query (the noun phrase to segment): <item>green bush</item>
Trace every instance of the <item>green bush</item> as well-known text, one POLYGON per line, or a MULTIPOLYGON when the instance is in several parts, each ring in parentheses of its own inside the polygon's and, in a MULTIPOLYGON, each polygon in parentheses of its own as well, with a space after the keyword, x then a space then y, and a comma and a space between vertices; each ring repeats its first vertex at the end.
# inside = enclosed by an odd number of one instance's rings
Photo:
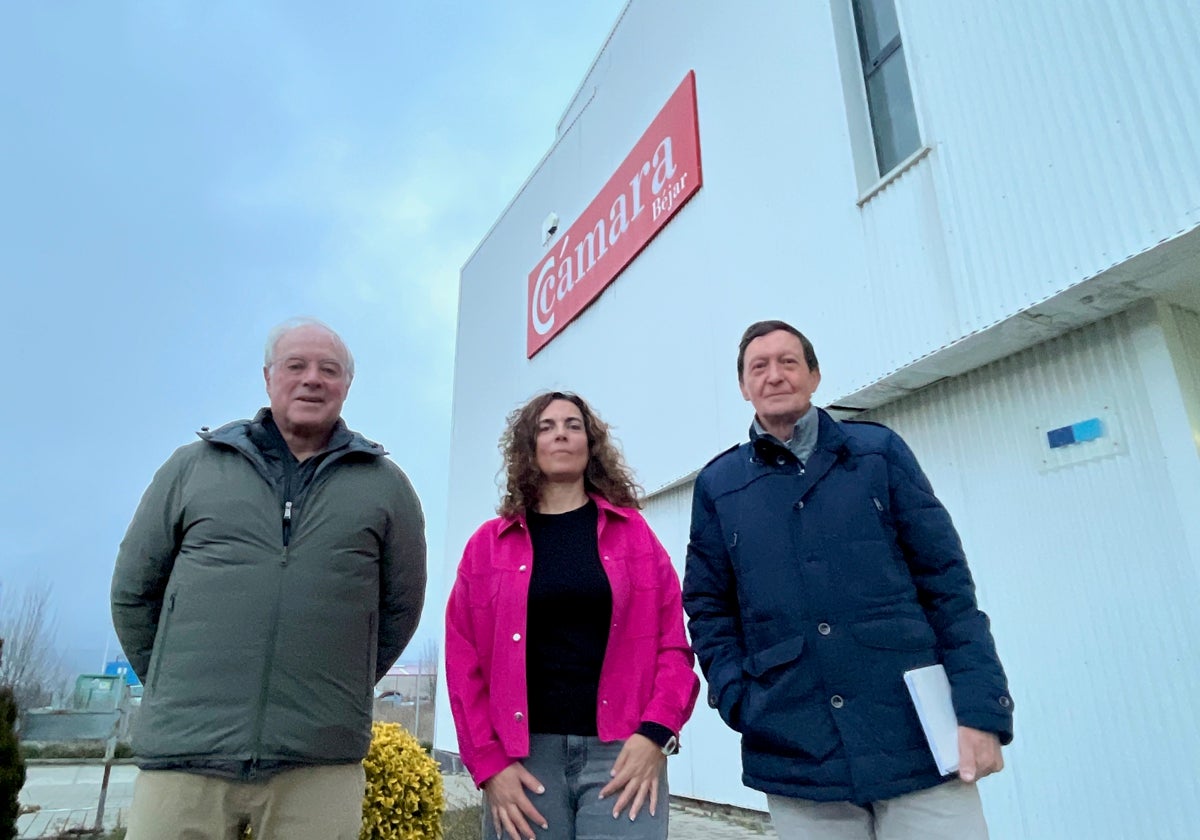
MULTIPOLYGON (((105 758, 106 746, 103 742, 91 742, 35 743, 24 743, 19 747, 25 760, 34 759, 90 759, 105 758)), ((117 742, 114 752, 114 758, 119 759, 131 758, 134 754, 129 743, 117 742)))
POLYGON ((11 691, 6 688, 0 691, 0 840, 13 840, 16 836, 16 824, 20 809, 18 796, 25 780, 25 764, 21 755, 15 730, 17 710, 11 691))

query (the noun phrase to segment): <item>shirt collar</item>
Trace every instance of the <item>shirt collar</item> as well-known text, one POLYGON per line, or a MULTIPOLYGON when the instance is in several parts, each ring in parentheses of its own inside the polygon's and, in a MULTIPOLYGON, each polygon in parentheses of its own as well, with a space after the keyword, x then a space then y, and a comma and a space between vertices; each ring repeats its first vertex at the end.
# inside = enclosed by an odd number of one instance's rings
POLYGON ((774 436, 767 432, 755 415, 753 423, 753 430, 758 436, 766 438, 790 450, 802 464, 809 459, 816 446, 819 427, 819 413, 815 405, 810 405, 808 411, 797 420, 793 427, 792 433, 788 441, 780 441, 774 436))

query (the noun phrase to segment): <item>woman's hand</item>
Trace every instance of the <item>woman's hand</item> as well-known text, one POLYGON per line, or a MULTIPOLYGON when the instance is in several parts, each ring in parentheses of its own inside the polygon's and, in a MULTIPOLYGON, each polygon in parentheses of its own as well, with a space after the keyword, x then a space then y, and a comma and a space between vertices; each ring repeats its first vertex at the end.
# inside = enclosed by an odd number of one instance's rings
POLYGON ((625 743, 610 772, 612 779, 599 793, 602 800, 614 792, 621 791, 613 811, 613 817, 617 818, 627 805, 631 805, 629 816, 630 820, 635 819, 643 804, 649 799, 649 814, 655 816, 659 782, 667 758, 661 750, 650 738, 634 733, 625 743))
POLYGON ((483 783, 482 788, 486 792, 497 837, 503 838, 505 833, 513 840, 534 840, 534 833, 527 821, 531 820, 544 829, 549 828, 546 821, 525 793, 526 788, 539 794, 544 793, 544 786, 519 762, 515 762, 483 783))

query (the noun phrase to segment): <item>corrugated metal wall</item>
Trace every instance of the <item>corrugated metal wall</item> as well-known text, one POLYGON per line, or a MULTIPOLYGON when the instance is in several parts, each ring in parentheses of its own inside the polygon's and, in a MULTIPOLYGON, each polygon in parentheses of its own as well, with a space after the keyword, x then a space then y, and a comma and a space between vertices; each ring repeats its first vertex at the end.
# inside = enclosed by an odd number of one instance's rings
POLYGON ((867 262, 867 293, 862 299, 871 301, 872 325, 861 334, 862 360, 871 359, 876 378, 955 340, 961 334, 955 285, 945 238, 945 223, 941 213, 935 176, 937 150, 920 160, 861 207, 867 262), (920 317, 903 317, 916 307, 921 311, 920 317), (891 367, 886 371, 878 370, 880 360, 891 367))
POLYGON ((957 3, 949 15, 944 4, 930 0, 897 0, 926 143, 933 144, 952 264, 961 290, 959 316, 966 334, 1115 264, 1200 222, 1200 142, 1200 63, 1195 56, 1200 37, 1200 3, 1169 0, 1132 4, 1124 0, 1011 0, 1001 3, 957 3))
MULTIPOLYGON (((716 712, 706 704, 707 692, 702 690, 693 717, 685 729, 682 751, 669 762, 670 787, 673 794, 706 801, 725 803, 766 811, 765 795, 740 785, 741 754, 739 737, 722 722, 716 712)), ((689 481, 650 497, 643 512, 645 517, 670 555, 681 580, 684 572, 694 481, 689 481)))
MULTIPOLYGON (((994 837, 1052 839, 1195 838, 1200 799, 1195 757, 1200 754, 1200 653, 1199 560, 1189 554, 1177 501, 1166 491, 1165 449, 1156 432, 1155 403, 1179 394, 1158 394, 1143 381, 1137 323, 1124 313, 872 412, 868 418, 894 427, 909 441, 962 533, 978 586, 980 602, 991 618, 1017 703, 1017 740, 1006 750, 1007 770, 982 784, 986 808, 994 837), (1097 415, 1109 418, 1105 439, 1061 467, 1048 457, 1045 430, 1097 415)), ((688 764, 671 769, 675 793, 754 807, 757 794, 739 786, 731 738, 712 710, 700 707, 687 729, 688 764)), ((646 515, 679 565, 685 545, 690 484, 652 498, 646 515)), ((1200 317, 1187 316, 1193 349, 1200 359, 1200 317)))
POLYGON ((1120 0, 957 4, 951 18, 939 3, 897 1, 927 155, 862 203, 868 296, 877 329, 861 337, 874 367, 869 378, 897 370, 957 339, 991 326, 1200 223, 1200 143, 1200 62, 1195 59, 1195 44, 1200 42, 1200 3, 1165 0, 1134 6, 1120 0))
POLYGON ((1009 770, 985 785, 985 799, 995 836, 1031 838, 1195 838, 1200 805, 1195 756, 1200 755, 1198 640, 1200 636, 1196 558, 1189 557, 1176 504, 1162 492, 1168 482, 1153 416, 1155 395, 1146 391, 1128 317, 1123 314, 923 392, 870 415, 904 433, 958 523, 977 579, 981 605, 990 613, 1017 704, 1017 739, 1007 752, 1009 770), (1120 451, 1056 469, 1044 470, 1045 430, 1108 411, 1119 420, 1120 451))

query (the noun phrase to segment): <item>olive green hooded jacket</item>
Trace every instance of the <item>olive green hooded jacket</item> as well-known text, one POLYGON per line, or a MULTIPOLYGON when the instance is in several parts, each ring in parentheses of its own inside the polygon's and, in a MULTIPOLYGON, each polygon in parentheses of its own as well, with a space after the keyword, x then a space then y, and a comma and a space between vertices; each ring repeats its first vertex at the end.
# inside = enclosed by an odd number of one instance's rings
POLYGON ((369 744, 374 686, 400 654, 418 625, 426 583, 424 523, 419 501, 406 476, 379 445, 339 426, 305 493, 287 505, 249 431, 254 420, 233 422, 176 451, 155 475, 136 512, 118 553, 111 591, 114 625, 129 662, 146 687, 134 730, 133 749, 142 760, 156 766, 196 767, 265 766, 344 763, 363 759, 369 744))

